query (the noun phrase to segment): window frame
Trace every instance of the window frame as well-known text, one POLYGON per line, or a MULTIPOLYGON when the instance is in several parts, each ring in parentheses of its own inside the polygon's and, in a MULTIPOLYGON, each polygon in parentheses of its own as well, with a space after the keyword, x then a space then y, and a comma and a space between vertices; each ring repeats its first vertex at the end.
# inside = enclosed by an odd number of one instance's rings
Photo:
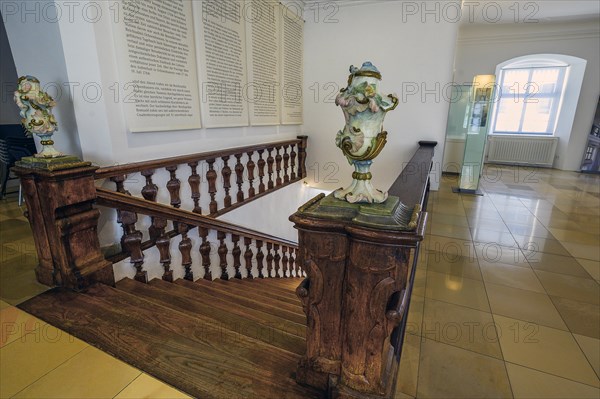
POLYGON ((567 83, 569 71, 569 65, 561 62, 540 64, 538 63, 521 63, 508 65, 501 68, 500 73, 500 77, 497 88, 499 93, 493 107, 493 113, 492 126, 490 134, 504 135, 533 136, 555 136, 558 121, 567 83), (539 99, 543 99, 546 98, 556 99, 552 103, 550 111, 550 120, 548 124, 549 128, 543 132, 523 132, 523 126, 526 115, 528 104, 532 104, 534 99, 537 105, 539 99), (521 114, 518 131, 505 131, 496 129, 498 118, 500 105, 503 97, 508 94, 521 102, 521 114), (531 85, 533 79, 533 74, 540 69, 559 69, 559 73, 556 83, 556 89, 550 94, 542 93, 539 89, 536 94, 531 91, 535 86, 531 85), (522 92, 519 87, 518 93, 503 93, 503 85, 506 72, 515 70, 529 70, 529 75, 525 84, 526 90, 522 92))

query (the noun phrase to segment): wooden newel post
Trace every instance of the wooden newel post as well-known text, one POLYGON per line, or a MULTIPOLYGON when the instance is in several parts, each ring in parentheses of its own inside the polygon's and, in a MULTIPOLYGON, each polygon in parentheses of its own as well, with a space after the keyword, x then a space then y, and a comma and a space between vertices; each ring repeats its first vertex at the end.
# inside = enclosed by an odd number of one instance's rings
POLYGON ((308 276, 296 290, 307 316, 307 350, 298 367, 297 382, 328 392, 329 398, 389 398, 393 396, 412 285, 409 278, 418 254, 419 243, 423 238, 427 214, 421 211, 421 204, 409 206, 402 205, 397 197, 390 197, 384 204, 372 205, 350 204, 330 196, 320 195, 302 207, 290 218, 299 232, 299 249, 298 262, 304 266, 308 276))
POLYGON ((101 253, 97 230, 99 211, 92 206, 97 196, 94 181, 94 173, 97 167, 84 165, 60 170, 18 166, 12 169, 20 177, 27 208, 29 221, 31 226, 39 260, 36 275, 39 282, 49 286, 60 286, 76 289, 82 289, 97 281, 114 286, 114 276, 112 266, 101 253))

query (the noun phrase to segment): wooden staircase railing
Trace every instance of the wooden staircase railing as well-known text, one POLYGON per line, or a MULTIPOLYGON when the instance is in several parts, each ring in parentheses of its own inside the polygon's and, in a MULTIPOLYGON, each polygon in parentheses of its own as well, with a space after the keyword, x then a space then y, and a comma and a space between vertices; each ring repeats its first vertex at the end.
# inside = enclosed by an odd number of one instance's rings
POLYGON ((100 168, 95 173, 95 179, 108 179, 116 185, 116 191, 131 194, 152 201, 157 201, 160 195, 165 192, 161 202, 168 203, 174 208, 183 209, 187 208, 192 212, 216 217, 281 188, 306 178, 306 169, 305 165, 307 140, 307 136, 299 136, 298 139, 228 149, 100 168), (183 186, 181 178, 186 175, 191 195, 189 199, 182 197, 183 186), (162 173, 166 191, 161 191, 155 182, 157 175, 162 173), (133 176, 137 177, 142 184, 132 184, 133 176))
MULTIPOLYGON (((331 398, 391 398, 394 391, 420 245, 424 237, 427 219, 426 207, 430 184, 429 177, 436 142, 420 142, 420 147, 390 189, 387 205, 350 205, 321 195, 310 201, 290 217, 299 232, 299 245, 214 218, 269 192, 305 177, 306 137, 295 140, 106 168, 86 167, 54 171, 18 167, 14 169, 21 179, 40 263, 35 272, 40 283, 80 290, 98 282, 115 287, 113 262, 129 259, 135 270, 135 280, 147 283, 144 251, 156 246, 163 280, 173 281, 174 266, 186 281, 201 277, 197 284, 216 286, 201 279, 213 280, 212 259, 218 260, 218 277, 225 280, 234 277, 227 285, 243 284, 249 287, 256 283, 236 281, 241 277, 306 277, 296 290, 306 317, 306 351, 299 363, 296 376, 298 382, 324 393, 331 398), (101 250, 98 235, 99 210, 95 204, 117 210, 117 221, 122 226, 121 251, 106 258, 101 250), (191 193, 188 211, 181 197, 182 185, 177 175, 178 165, 189 165, 191 172, 188 181, 191 193), (197 168, 202 160, 207 163, 208 212, 202 210, 202 180, 197 168), (197 234, 198 249, 202 276, 193 276, 192 234, 197 234), (168 195, 162 197, 154 178, 159 168, 168 172, 166 187, 168 195), (237 189, 235 205, 231 197, 231 155, 237 160, 235 167, 237 189), (138 173, 146 180, 143 187, 126 186, 127 175, 138 173), (96 186, 96 179, 111 179, 116 185, 116 192, 96 186), (175 238, 182 264, 173 266, 170 248, 175 238), (217 157, 222 161, 222 190, 217 190, 217 157), (140 231, 139 214, 150 219, 147 235, 140 231), (253 162, 258 165, 258 190, 256 194, 253 162), (297 149, 299 164, 295 163, 293 147, 297 149), (244 162, 247 172, 244 180, 244 162)), ((138 285, 134 290, 146 291, 152 285, 164 288, 189 283, 182 280, 170 285, 158 279, 147 285, 123 280, 138 285)), ((164 294, 155 292, 158 301, 164 294)), ((208 301, 199 308, 206 309, 208 301)))
POLYGON ((293 243, 219 221, 216 217, 306 177, 306 156, 307 136, 300 136, 296 139, 102 168, 90 166, 56 170, 22 167, 12 168, 21 180, 39 261, 35 277, 44 285, 82 289, 96 282, 115 285, 113 262, 129 258, 136 270, 136 279, 143 281, 145 276, 143 251, 154 246, 159 249, 164 279, 171 279, 169 241, 181 234, 179 246, 186 279, 193 279, 191 253, 190 229, 197 228, 202 242, 201 253, 204 264, 204 278, 212 277, 206 263, 210 254, 209 233, 216 234, 221 269, 220 278, 228 278, 227 259, 233 257, 234 269, 233 277, 247 276, 256 277, 285 277, 302 275, 301 266, 294 262, 297 248, 293 243), (97 202, 114 207, 124 232, 121 241, 121 251, 106 258, 101 248, 98 233, 99 210, 93 205, 97 202), (147 215, 152 218, 146 241, 136 226, 138 214, 147 215), (183 198, 184 187, 181 182, 183 166, 190 169, 187 180, 191 194, 189 198, 183 198), (116 184, 116 192, 97 187, 96 181, 107 179, 116 184), (256 275, 247 272, 249 264, 241 265, 242 259, 259 263, 256 275), (165 190, 159 190, 158 179, 166 179, 165 190), (133 181, 139 173, 138 185, 133 181), (231 184, 235 174, 235 189, 231 184), (256 253, 250 247, 255 245, 256 253))
POLYGON ((170 249, 170 240, 180 235, 178 248, 181 254, 181 267, 185 269, 184 279, 194 281, 191 252, 192 246, 190 237, 192 233, 198 234, 201 241, 199 248, 201 258, 204 280, 211 280, 216 277, 226 281, 230 278, 299 277, 304 275, 302 267, 295 262, 297 247, 296 243, 236 225, 220 220, 109 190, 97 188, 97 204, 118 210, 118 220, 123 227, 122 251, 107 258, 113 264, 128 257, 136 270, 135 280, 148 283, 147 273, 144 269, 144 251, 154 246, 158 248, 160 255, 160 262, 164 270, 162 280, 173 282, 173 276, 170 249), (137 225, 139 215, 146 215, 152 219, 147 236, 151 238, 143 243, 143 235, 137 225), (211 252, 215 253, 216 246, 219 260, 220 276, 213 276, 211 269, 211 252), (230 277, 227 266, 232 266, 234 273, 230 277), (211 246, 210 237, 214 238, 218 241, 211 246), (167 225, 173 226, 173 230, 167 231, 167 225), (228 262, 232 257, 232 264, 228 262))

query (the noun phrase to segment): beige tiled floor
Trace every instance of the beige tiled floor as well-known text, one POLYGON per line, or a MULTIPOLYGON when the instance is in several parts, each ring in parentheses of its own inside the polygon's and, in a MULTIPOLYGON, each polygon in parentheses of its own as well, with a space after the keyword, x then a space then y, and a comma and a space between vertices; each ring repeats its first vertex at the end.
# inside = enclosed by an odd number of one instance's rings
MULTIPOLYGON (((444 177, 439 192, 432 193, 429 206, 430 224, 418 266, 396 394, 396 399, 423 398, 600 398, 600 372, 600 268, 598 244, 600 240, 600 177, 566 172, 506 167, 494 170, 493 181, 481 183, 486 195, 482 197, 452 194, 453 179, 444 177), (513 185, 529 186, 534 190, 516 190, 513 185)), ((0 256, 0 397, 53 398, 177 398, 185 395, 144 373, 13 307, 46 289, 35 282, 33 269, 37 261, 28 226, 14 196, 0 203, 0 233, 2 244, 0 256)))
POLYGON ((457 195, 450 191, 456 179, 444 176, 439 192, 432 193, 429 205, 430 219, 428 234, 418 266, 405 343, 407 354, 403 355, 397 388, 398 398, 600 398, 600 278, 600 176, 536 169, 501 167, 494 172, 495 181, 499 170, 501 178, 495 182, 483 180, 484 196, 457 195), (526 184, 525 177, 535 182, 526 184))

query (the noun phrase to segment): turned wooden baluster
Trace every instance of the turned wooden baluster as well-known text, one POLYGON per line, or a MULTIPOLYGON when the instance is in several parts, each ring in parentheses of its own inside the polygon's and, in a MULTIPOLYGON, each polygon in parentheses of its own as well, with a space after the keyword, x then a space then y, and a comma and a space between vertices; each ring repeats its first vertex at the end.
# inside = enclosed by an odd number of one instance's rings
POLYGON ((235 155, 237 162, 234 169, 236 174, 236 183, 238 187, 238 191, 236 197, 238 203, 243 202, 244 200, 244 193, 242 187, 244 182, 243 175, 245 169, 241 161, 243 154, 237 154, 235 155))
POLYGON ((218 250, 218 255, 220 260, 221 274, 221 280, 228 280, 229 278, 227 267, 227 257, 228 249, 224 241, 227 235, 226 233, 219 231, 217 233, 217 238, 220 243, 218 250))
POLYGON ((272 276, 273 264, 274 255, 271 252, 273 247, 273 243, 267 243, 267 254, 266 258, 267 268, 267 273, 266 277, 269 278, 272 276))
POLYGON ((149 201, 156 202, 157 195, 158 189, 157 185, 153 183, 152 177, 156 170, 141 170, 141 175, 145 177, 146 183, 141 192, 144 199, 149 201))
POLYGON ((125 211, 120 211, 120 219, 124 233, 121 242, 123 247, 130 256, 130 262, 134 267, 136 269, 135 280, 145 283, 147 283, 147 272, 143 270, 144 256, 141 248, 142 238, 143 236, 141 232, 137 230, 135 225, 138 219, 137 214, 133 212, 125 211))
MULTIPOLYGON (((156 202, 157 197, 158 189, 157 185, 153 183, 152 177, 155 172, 154 170, 145 170, 141 171, 141 175, 145 177, 146 183, 141 192, 144 199, 149 201, 156 202)), ((156 224, 156 218, 151 216, 152 225, 148 228, 150 239, 154 242, 160 235, 160 228, 156 224)))
POLYGON ((247 153, 248 157, 247 167, 247 171, 249 184, 249 189, 248 194, 249 198, 253 198, 256 194, 255 189, 253 186, 254 176, 254 172, 256 165, 252 159, 253 152, 252 151, 247 153))
POLYGON ((119 175, 121 176, 114 176, 110 178, 111 181, 115 183, 117 192, 128 195, 131 195, 129 191, 127 191, 124 187, 124 183, 128 176, 124 175, 119 175))
POLYGON ((264 193, 266 188, 264 182, 266 161, 264 160, 262 156, 263 156, 264 150, 260 149, 262 150, 258 150, 259 156, 258 164, 259 172, 259 193, 264 193))
POLYGON ((284 183, 288 183, 290 180, 290 176, 288 172, 289 171, 289 167, 290 155, 288 152, 289 145, 285 145, 284 147, 283 145, 283 163, 284 183))
POLYGON ((182 265, 185 269, 185 274, 184 279, 191 281, 193 281, 193 273, 191 269, 192 263, 191 253, 192 245, 191 239, 188 236, 188 232, 191 227, 183 223, 178 223, 178 231, 182 237, 181 241, 179 245, 179 249, 181 253, 182 259, 182 265))
POLYGON ((199 250, 202 259, 202 263, 204 270, 204 279, 207 280, 212 281, 211 266, 210 251, 211 253, 211 246, 207 239, 208 235, 208 228, 198 227, 199 235, 202 240, 199 250))
POLYGON ((193 212, 199 214, 203 213, 200 206, 200 200, 201 196, 200 191, 201 176, 197 173, 197 169, 199 162, 195 161, 187 164, 190 166, 192 172, 188 180, 192 193, 191 197, 192 197, 194 204, 193 212))
MULTIPOLYGON (((288 251, 288 247, 284 246, 283 245, 282 250, 283 256, 281 260, 282 262, 282 277, 284 278, 288 277, 289 258, 288 257, 287 253, 288 251)), ((289 276, 291 277, 291 271, 289 276)))
POLYGON ((180 208, 181 204, 180 193, 181 184, 180 180, 176 176, 176 172, 179 166, 175 165, 173 166, 169 166, 165 168, 170 174, 170 179, 167 183, 167 188, 170 194, 170 198, 171 198, 170 202, 172 206, 176 208, 180 208))
POLYGON ((263 242, 257 239, 256 243, 257 251, 256 258, 257 262, 258 278, 262 279, 265 278, 263 271, 264 266, 263 262, 264 258, 264 253, 262 252, 263 242))
POLYGON ((296 173, 296 160, 297 154, 295 150, 296 146, 295 145, 291 145, 290 159, 291 167, 290 166, 291 171, 290 178, 291 180, 295 180, 297 176, 296 173))
POLYGON ((236 235, 232 235, 231 239, 234 244, 234 247, 232 251, 232 255, 234 260, 234 264, 235 274, 234 278, 238 279, 242 279, 241 268, 241 248, 239 247, 239 243, 240 237, 236 235))
POLYGON ((276 164, 276 186, 281 186, 282 184, 281 172, 282 170, 282 155, 280 154, 281 146, 277 146, 276 149, 276 158, 275 156, 276 164))
POLYGON ((170 248, 170 238, 165 232, 167 224, 167 220, 164 218, 155 218, 153 222, 153 227, 155 227, 159 236, 156 240, 156 245, 159 251, 160 257, 160 263, 162 264, 164 271, 162 279, 169 282, 173 282, 173 272, 170 267, 171 263, 170 248))
POLYGON ((299 157, 298 173, 300 178, 307 178, 306 164, 307 152, 306 154, 307 142, 308 137, 306 136, 300 136, 298 137, 302 140, 298 147, 299 157))
POLYGON ((250 247, 252 240, 253 239, 245 237, 247 238, 244 238, 244 243, 246 247, 246 251, 244 253, 245 266, 247 271, 247 278, 249 279, 253 279, 252 269, 253 267, 252 263, 253 253, 250 247))
POLYGON ((289 265, 290 274, 289 272, 290 277, 299 277, 296 269, 294 253, 295 252, 293 248, 290 248, 289 263, 290 267, 289 265))
POLYGON ((223 182, 223 186, 225 191, 224 204, 224 208, 231 207, 232 201, 230 194, 231 182, 231 178, 232 170, 228 165, 229 155, 221 158, 224 163, 222 171, 223 182))
POLYGON ((207 172, 206 176, 208 183, 209 188, 208 191, 210 195, 211 199, 209 206, 209 210, 211 215, 217 214, 218 209, 218 205, 216 199, 217 188, 216 183, 217 177, 217 173, 214 168, 215 159, 206 160, 209 168, 207 172))
POLYGON ((274 260, 274 276, 272 277, 276 277, 279 278, 280 277, 281 263, 280 265, 281 256, 279 252, 279 250, 280 246, 276 244, 274 246, 274 253, 275 251, 274 260))
POLYGON ((267 166, 268 164, 268 178, 269 178, 267 187, 269 188, 267 189, 273 189, 274 187, 273 175, 274 169, 275 160, 272 155, 273 148, 269 148, 268 151, 267 166))

